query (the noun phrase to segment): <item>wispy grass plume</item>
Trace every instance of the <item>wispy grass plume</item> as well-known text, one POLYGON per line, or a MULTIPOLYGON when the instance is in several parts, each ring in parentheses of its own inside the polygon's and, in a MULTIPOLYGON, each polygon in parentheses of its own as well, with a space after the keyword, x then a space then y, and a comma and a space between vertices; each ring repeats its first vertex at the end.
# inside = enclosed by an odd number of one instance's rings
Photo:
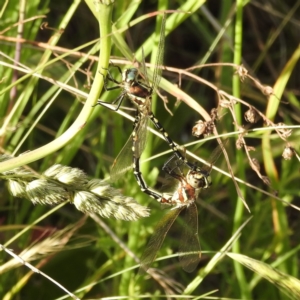
MULTIPOLYGON (((137 203, 133 198, 125 196, 119 190, 112 187, 104 180, 95 179, 89 180, 86 174, 80 169, 57 164, 52 166, 40 175, 33 172, 23 167, 20 167, 0 174, 0 178, 7 180, 9 190, 13 196, 18 197, 25 198, 36 204, 45 204, 52 205, 61 203, 68 200, 75 205, 77 209, 85 213, 96 213, 103 217, 132 221, 136 220, 140 218, 149 216, 149 209, 137 203)), ((8 160, 12 157, 6 155, 1 155, 0 161, 8 160)))

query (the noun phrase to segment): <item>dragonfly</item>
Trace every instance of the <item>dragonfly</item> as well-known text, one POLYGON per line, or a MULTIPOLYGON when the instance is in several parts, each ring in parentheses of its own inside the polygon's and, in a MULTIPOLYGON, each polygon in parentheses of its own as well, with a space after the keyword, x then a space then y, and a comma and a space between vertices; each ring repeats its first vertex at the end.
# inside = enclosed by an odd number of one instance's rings
MULTIPOLYGON (((160 83, 162 71, 161 67, 163 59, 165 35, 166 14, 164 14, 161 26, 158 48, 159 50, 156 59, 152 82, 151 84, 147 75, 144 52, 142 48, 142 55, 141 70, 134 68, 126 69, 122 72, 119 66, 115 66, 122 75, 122 82, 117 81, 108 71, 105 82, 105 89, 109 91, 117 89, 122 89, 121 93, 112 103, 117 105, 113 110, 118 110, 126 97, 133 103, 137 110, 135 119, 133 125, 133 131, 131 136, 126 143, 115 160, 111 170, 111 177, 114 182, 121 178, 126 170, 132 166, 136 180, 142 191, 151 197, 161 201, 160 195, 149 189, 140 171, 139 165, 141 155, 146 145, 147 127, 149 118, 154 126, 162 135, 178 159, 184 162, 189 168, 194 170, 195 166, 186 159, 178 149, 178 147, 169 136, 165 129, 154 115, 151 109, 152 96, 160 83), (117 85, 110 87, 106 86, 109 80, 117 85)), ((99 100, 96 104, 103 105, 103 101, 99 100)))
POLYGON ((150 239, 142 256, 139 273, 141 274, 147 271, 155 259, 169 230, 179 215, 183 214, 182 230, 180 231, 179 244, 179 261, 182 268, 187 272, 191 272, 195 270, 201 258, 201 250, 198 233, 198 213, 196 203, 195 203, 201 191, 210 187, 212 183, 210 174, 213 165, 220 155, 222 151, 222 147, 217 147, 213 152, 209 158, 210 166, 202 167, 200 173, 198 167, 194 170, 189 170, 185 176, 180 167, 180 161, 175 161, 175 167, 170 167, 172 160, 177 157, 173 156, 164 164, 163 170, 178 181, 178 185, 174 193, 169 196, 163 195, 161 197, 168 200, 170 204, 175 205, 160 221, 154 229, 154 233, 150 239))

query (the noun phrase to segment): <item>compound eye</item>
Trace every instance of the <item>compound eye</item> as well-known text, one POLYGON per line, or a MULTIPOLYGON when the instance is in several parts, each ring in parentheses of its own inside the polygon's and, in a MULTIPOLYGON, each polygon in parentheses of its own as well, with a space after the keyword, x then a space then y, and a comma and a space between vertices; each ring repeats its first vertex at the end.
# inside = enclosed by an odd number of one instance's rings
POLYGON ((136 68, 132 68, 130 69, 126 69, 123 74, 123 81, 130 82, 135 81, 138 74, 138 70, 136 68))
POLYGON ((205 186, 205 180, 202 174, 197 172, 192 171, 188 173, 187 178, 188 183, 195 189, 202 188, 205 186))
POLYGON ((209 173, 203 173, 203 171, 199 172, 195 171, 190 171, 187 175, 187 181, 193 188, 197 189, 202 188, 206 189, 207 188, 211 185, 211 175, 210 177, 209 173))
POLYGON ((206 184, 205 182, 205 178, 203 176, 200 180, 200 177, 197 182, 197 188, 205 188, 206 184))

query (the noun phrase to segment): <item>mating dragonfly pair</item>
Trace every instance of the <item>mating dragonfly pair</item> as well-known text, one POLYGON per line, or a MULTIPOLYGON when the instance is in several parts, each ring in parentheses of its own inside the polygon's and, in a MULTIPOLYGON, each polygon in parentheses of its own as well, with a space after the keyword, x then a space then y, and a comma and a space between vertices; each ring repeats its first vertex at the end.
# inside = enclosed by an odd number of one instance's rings
MULTIPOLYGON (((141 71, 135 68, 126 69, 122 72, 120 67, 116 66, 122 75, 122 82, 115 80, 108 70, 105 82, 105 89, 108 91, 120 88, 123 92, 111 103, 116 104, 115 110, 119 109, 124 98, 129 98, 136 108, 136 116, 133 126, 134 127, 132 135, 128 140, 116 159, 112 167, 111 174, 111 178, 117 180, 129 166, 133 166, 133 171, 136 179, 142 191, 159 202, 175 206, 165 216, 157 226, 154 234, 150 240, 146 249, 141 259, 141 270, 145 271, 149 268, 162 244, 166 234, 180 213, 184 210, 184 229, 182 233, 183 240, 180 245, 180 262, 184 270, 191 273, 196 267, 200 259, 201 251, 198 234, 198 218, 197 207, 195 202, 201 189, 208 188, 211 184, 210 173, 211 167, 207 169, 198 167, 196 164, 189 162, 169 136, 161 124, 154 115, 151 109, 152 96, 159 84, 162 72, 161 66, 163 58, 166 19, 165 14, 162 21, 160 37, 153 78, 151 86, 146 70, 144 54, 142 50, 142 56, 141 71), (145 147, 147 131, 147 125, 149 118, 156 129, 161 132, 165 140, 172 150, 174 154, 167 162, 162 169, 176 179, 179 183, 176 190, 173 194, 161 194, 149 188, 146 183, 140 170, 140 157, 145 147), (188 173, 184 175, 180 168, 180 164, 186 165, 189 169, 188 173), (108 80, 116 84, 113 88, 107 86, 108 80), (171 167, 171 161, 175 161, 176 167, 171 167)), ((213 159, 218 157, 220 153, 215 153, 213 159)), ((103 101, 98 101, 97 104, 102 105, 103 101)))

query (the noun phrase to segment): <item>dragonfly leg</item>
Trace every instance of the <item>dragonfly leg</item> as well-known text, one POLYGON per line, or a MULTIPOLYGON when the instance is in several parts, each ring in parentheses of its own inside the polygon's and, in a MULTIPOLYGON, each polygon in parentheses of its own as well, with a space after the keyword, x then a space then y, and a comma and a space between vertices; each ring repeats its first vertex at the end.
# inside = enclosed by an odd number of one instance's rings
POLYGON ((108 88, 107 83, 108 82, 104 81, 104 87, 105 91, 109 91, 118 89, 122 88, 119 86, 109 87, 108 88))
MULTIPOLYGON (((122 72, 121 68, 117 65, 116 65, 111 62, 110 61, 111 66, 109 67, 113 68, 111 67, 117 68, 119 73, 122 74, 122 72)), ((106 70, 108 70, 107 68, 106 70)))
MULTIPOLYGON (((107 91, 109 91, 117 89, 122 88, 122 82, 117 81, 112 75, 109 69, 107 68, 103 68, 102 66, 102 69, 107 71, 107 75, 106 76, 102 73, 100 72, 101 75, 105 78, 104 83, 104 89, 107 91), (110 81, 115 83, 116 85, 117 86, 109 87, 108 86, 107 81, 110 81)), ((113 65, 112 67, 117 67, 119 72, 122 74, 120 67, 118 66, 113 65)))
POLYGON ((117 106, 114 108, 109 107, 104 104, 108 104, 104 101, 98 100, 96 105, 93 106, 93 107, 97 105, 101 105, 106 106, 104 107, 111 109, 109 110, 115 111, 119 110, 120 107, 123 100, 126 95, 126 93, 124 92, 116 98, 112 103, 113 104, 115 104, 117 101, 117 106))

